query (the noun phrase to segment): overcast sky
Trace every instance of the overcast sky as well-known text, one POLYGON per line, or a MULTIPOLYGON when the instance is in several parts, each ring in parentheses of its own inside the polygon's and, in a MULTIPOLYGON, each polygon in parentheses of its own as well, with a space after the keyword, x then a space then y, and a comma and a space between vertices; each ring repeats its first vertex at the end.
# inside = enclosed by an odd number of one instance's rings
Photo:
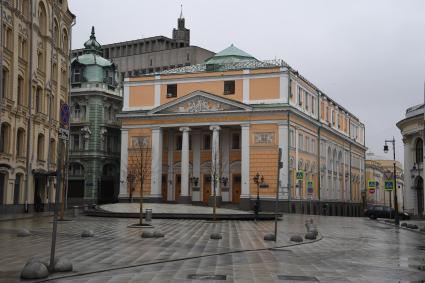
POLYGON ((102 44, 124 41, 159 35, 171 37, 172 28, 176 26, 182 3, 187 28, 191 29, 191 44, 217 52, 232 44, 260 59, 283 59, 329 96, 360 118, 366 127, 366 146, 375 153, 385 156, 382 151, 384 140, 395 136, 397 144, 397 159, 403 161, 403 149, 400 132, 394 124, 404 117, 406 108, 423 102, 425 73, 425 0, 398 1, 388 0, 316 0, 304 1, 262 0, 210 0, 157 0, 153 1, 137 0, 69 0, 70 10, 77 16, 77 23, 73 30, 73 48, 80 48, 89 37, 91 25, 95 25, 97 39, 102 44))

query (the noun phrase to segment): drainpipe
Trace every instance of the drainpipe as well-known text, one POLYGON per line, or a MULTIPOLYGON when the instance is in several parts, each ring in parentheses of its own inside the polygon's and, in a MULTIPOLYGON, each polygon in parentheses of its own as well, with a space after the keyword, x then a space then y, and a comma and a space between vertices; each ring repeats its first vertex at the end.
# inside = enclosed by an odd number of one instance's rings
POLYGON ((28 91, 29 95, 28 108, 29 114, 28 112, 27 133, 27 137, 26 164, 27 174, 25 182, 25 189, 24 193, 25 197, 25 212, 28 213, 28 209, 29 201, 28 197, 29 195, 29 184, 31 173, 32 162, 31 161, 33 154, 29 151, 31 151, 31 144, 32 140, 31 136, 32 120, 32 99, 33 95, 32 91, 33 71, 33 35, 34 29, 33 16, 34 10, 33 3, 34 2, 30 1, 30 37, 29 60, 29 71, 30 73, 28 85, 29 89, 28 91))
MULTIPOLYGON (((0 62, 1 66, 0 75, 0 110, 1 110, 3 102, 4 96, 5 95, 3 92, 3 0, 0 0, 0 14, 1 12, 0 19, 1 24, 0 27, 0 62)), ((1 124, 2 126, 1 118, 1 114, 0 117, 0 141, 2 137, 1 138, 2 133, 1 132, 1 124)))

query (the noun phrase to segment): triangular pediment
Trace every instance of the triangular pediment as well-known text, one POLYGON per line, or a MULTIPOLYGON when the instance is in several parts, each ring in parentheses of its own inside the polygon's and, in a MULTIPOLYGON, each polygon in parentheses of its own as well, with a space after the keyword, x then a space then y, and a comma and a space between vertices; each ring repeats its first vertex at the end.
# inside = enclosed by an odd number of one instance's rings
POLYGON ((239 111, 247 111, 252 110, 251 106, 229 99, 222 97, 209 93, 201 91, 196 91, 184 96, 179 98, 171 102, 164 104, 149 111, 149 114, 166 114, 189 113, 212 113, 216 112, 239 111))

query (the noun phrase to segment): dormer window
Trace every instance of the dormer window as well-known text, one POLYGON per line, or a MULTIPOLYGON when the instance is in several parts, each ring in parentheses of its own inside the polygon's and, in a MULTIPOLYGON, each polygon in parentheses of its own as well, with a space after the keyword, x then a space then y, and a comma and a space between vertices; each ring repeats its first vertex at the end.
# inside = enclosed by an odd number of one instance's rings
POLYGON ((233 80, 229 81, 224 81, 224 95, 228 95, 235 94, 235 81, 233 80))
POLYGON ((166 97, 169 98, 173 98, 177 97, 177 84, 168 84, 167 87, 167 93, 166 97))

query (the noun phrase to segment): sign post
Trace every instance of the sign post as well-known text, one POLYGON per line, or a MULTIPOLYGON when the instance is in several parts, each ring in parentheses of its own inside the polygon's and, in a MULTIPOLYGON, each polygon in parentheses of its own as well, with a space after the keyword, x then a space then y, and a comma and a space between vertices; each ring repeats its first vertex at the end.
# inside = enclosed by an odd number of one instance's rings
POLYGON ((57 232, 58 210, 58 206, 60 199, 60 195, 62 184, 62 173, 63 153, 63 149, 65 145, 65 141, 69 139, 69 129, 67 129, 69 121, 70 114, 69 110, 69 106, 66 104, 62 104, 60 112, 60 124, 59 139, 58 158, 58 162, 56 176, 57 176, 55 197, 54 212, 53 226, 52 237, 51 249, 49 269, 52 273, 54 270, 55 248, 56 244, 57 232), (61 132, 65 134, 65 135, 62 135, 61 132))
POLYGON ((280 179, 280 169, 283 168, 283 162, 281 162, 282 150, 280 147, 278 153, 277 180, 276 190, 275 209, 275 213, 274 234, 274 238, 275 244, 277 241, 277 221, 278 205, 279 197, 280 179))

